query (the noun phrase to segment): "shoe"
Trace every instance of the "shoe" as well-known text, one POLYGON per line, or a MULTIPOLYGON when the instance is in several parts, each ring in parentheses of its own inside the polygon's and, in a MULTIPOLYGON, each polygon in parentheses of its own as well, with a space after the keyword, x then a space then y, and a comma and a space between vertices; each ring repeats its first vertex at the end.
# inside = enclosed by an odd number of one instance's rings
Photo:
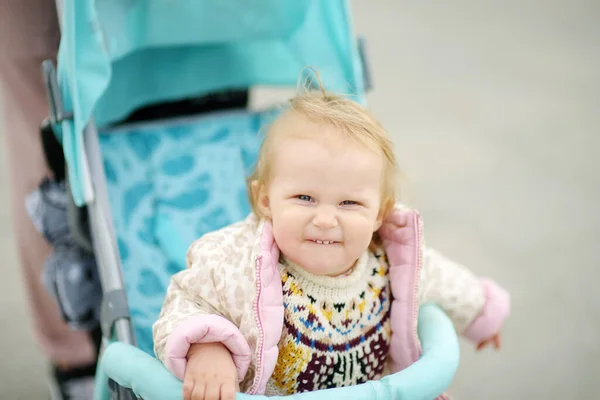
POLYGON ((53 370, 50 379, 50 400, 92 400, 94 396, 95 380, 96 364, 68 369, 63 369, 53 366, 53 370))

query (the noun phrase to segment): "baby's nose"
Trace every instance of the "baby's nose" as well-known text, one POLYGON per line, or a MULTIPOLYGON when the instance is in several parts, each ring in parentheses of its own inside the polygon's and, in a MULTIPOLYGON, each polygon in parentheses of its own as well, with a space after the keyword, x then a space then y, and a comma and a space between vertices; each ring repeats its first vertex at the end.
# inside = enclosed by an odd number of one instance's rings
POLYGON ((338 225, 336 212, 328 207, 323 207, 317 211, 313 220, 313 224, 318 227, 322 229, 330 229, 338 225))

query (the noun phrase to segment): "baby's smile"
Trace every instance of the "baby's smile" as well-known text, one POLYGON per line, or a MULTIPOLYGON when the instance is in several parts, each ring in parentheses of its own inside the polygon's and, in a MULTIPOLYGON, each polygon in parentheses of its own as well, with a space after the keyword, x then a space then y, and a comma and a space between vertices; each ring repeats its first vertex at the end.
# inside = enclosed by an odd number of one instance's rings
POLYGON ((330 240, 329 240, 307 239, 310 242, 315 243, 321 245, 328 245, 339 244, 342 242, 330 240))

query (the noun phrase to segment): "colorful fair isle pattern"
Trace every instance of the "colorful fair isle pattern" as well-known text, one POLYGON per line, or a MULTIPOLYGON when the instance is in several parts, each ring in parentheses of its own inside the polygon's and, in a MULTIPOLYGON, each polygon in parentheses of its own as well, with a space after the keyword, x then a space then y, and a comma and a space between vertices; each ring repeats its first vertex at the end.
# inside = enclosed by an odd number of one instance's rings
POLYGON ((273 375, 267 387, 267 394, 282 395, 355 385, 382 377, 388 353, 391 333, 390 318, 390 293, 387 261, 382 251, 375 254, 367 253, 360 258, 352 272, 345 276, 336 278, 311 275, 293 263, 283 260, 279 267, 282 278, 285 310, 284 327, 279 347, 279 358, 273 375))

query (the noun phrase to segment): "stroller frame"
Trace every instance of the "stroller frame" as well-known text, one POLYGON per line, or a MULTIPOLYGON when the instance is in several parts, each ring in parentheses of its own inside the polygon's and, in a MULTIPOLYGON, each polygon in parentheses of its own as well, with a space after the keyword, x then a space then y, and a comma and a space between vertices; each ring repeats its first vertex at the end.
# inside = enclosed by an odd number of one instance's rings
MULTIPOLYGON (((116 237, 108 198, 105 174, 101 155, 98 131, 92 119, 84 131, 84 148, 95 193, 94 200, 87 204, 87 210, 90 226, 91 240, 98 267, 99 275, 103 292, 100 321, 103 339, 100 350, 100 354, 113 338, 120 342, 131 345, 136 347, 136 342, 130 317, 120 258, 115 238, 116 237)), ((50 108, 49 124, 54 125, 73 117, 64 111, 57 78, 56 68, 51 60, 45 60, 42 65, 42 70, 50 108)), ((127 400, 136 398, 132 391, 115 384, 108 383, 111 390, 111 398, 127 400)), ((81 232, 81 228, 76 224, 70 224, 71 232, 81 232)), ((81 242, 86 240, 81 233, 76 235, 81 242)), ((70 221, 78 221, 71 217, 70 221)))

